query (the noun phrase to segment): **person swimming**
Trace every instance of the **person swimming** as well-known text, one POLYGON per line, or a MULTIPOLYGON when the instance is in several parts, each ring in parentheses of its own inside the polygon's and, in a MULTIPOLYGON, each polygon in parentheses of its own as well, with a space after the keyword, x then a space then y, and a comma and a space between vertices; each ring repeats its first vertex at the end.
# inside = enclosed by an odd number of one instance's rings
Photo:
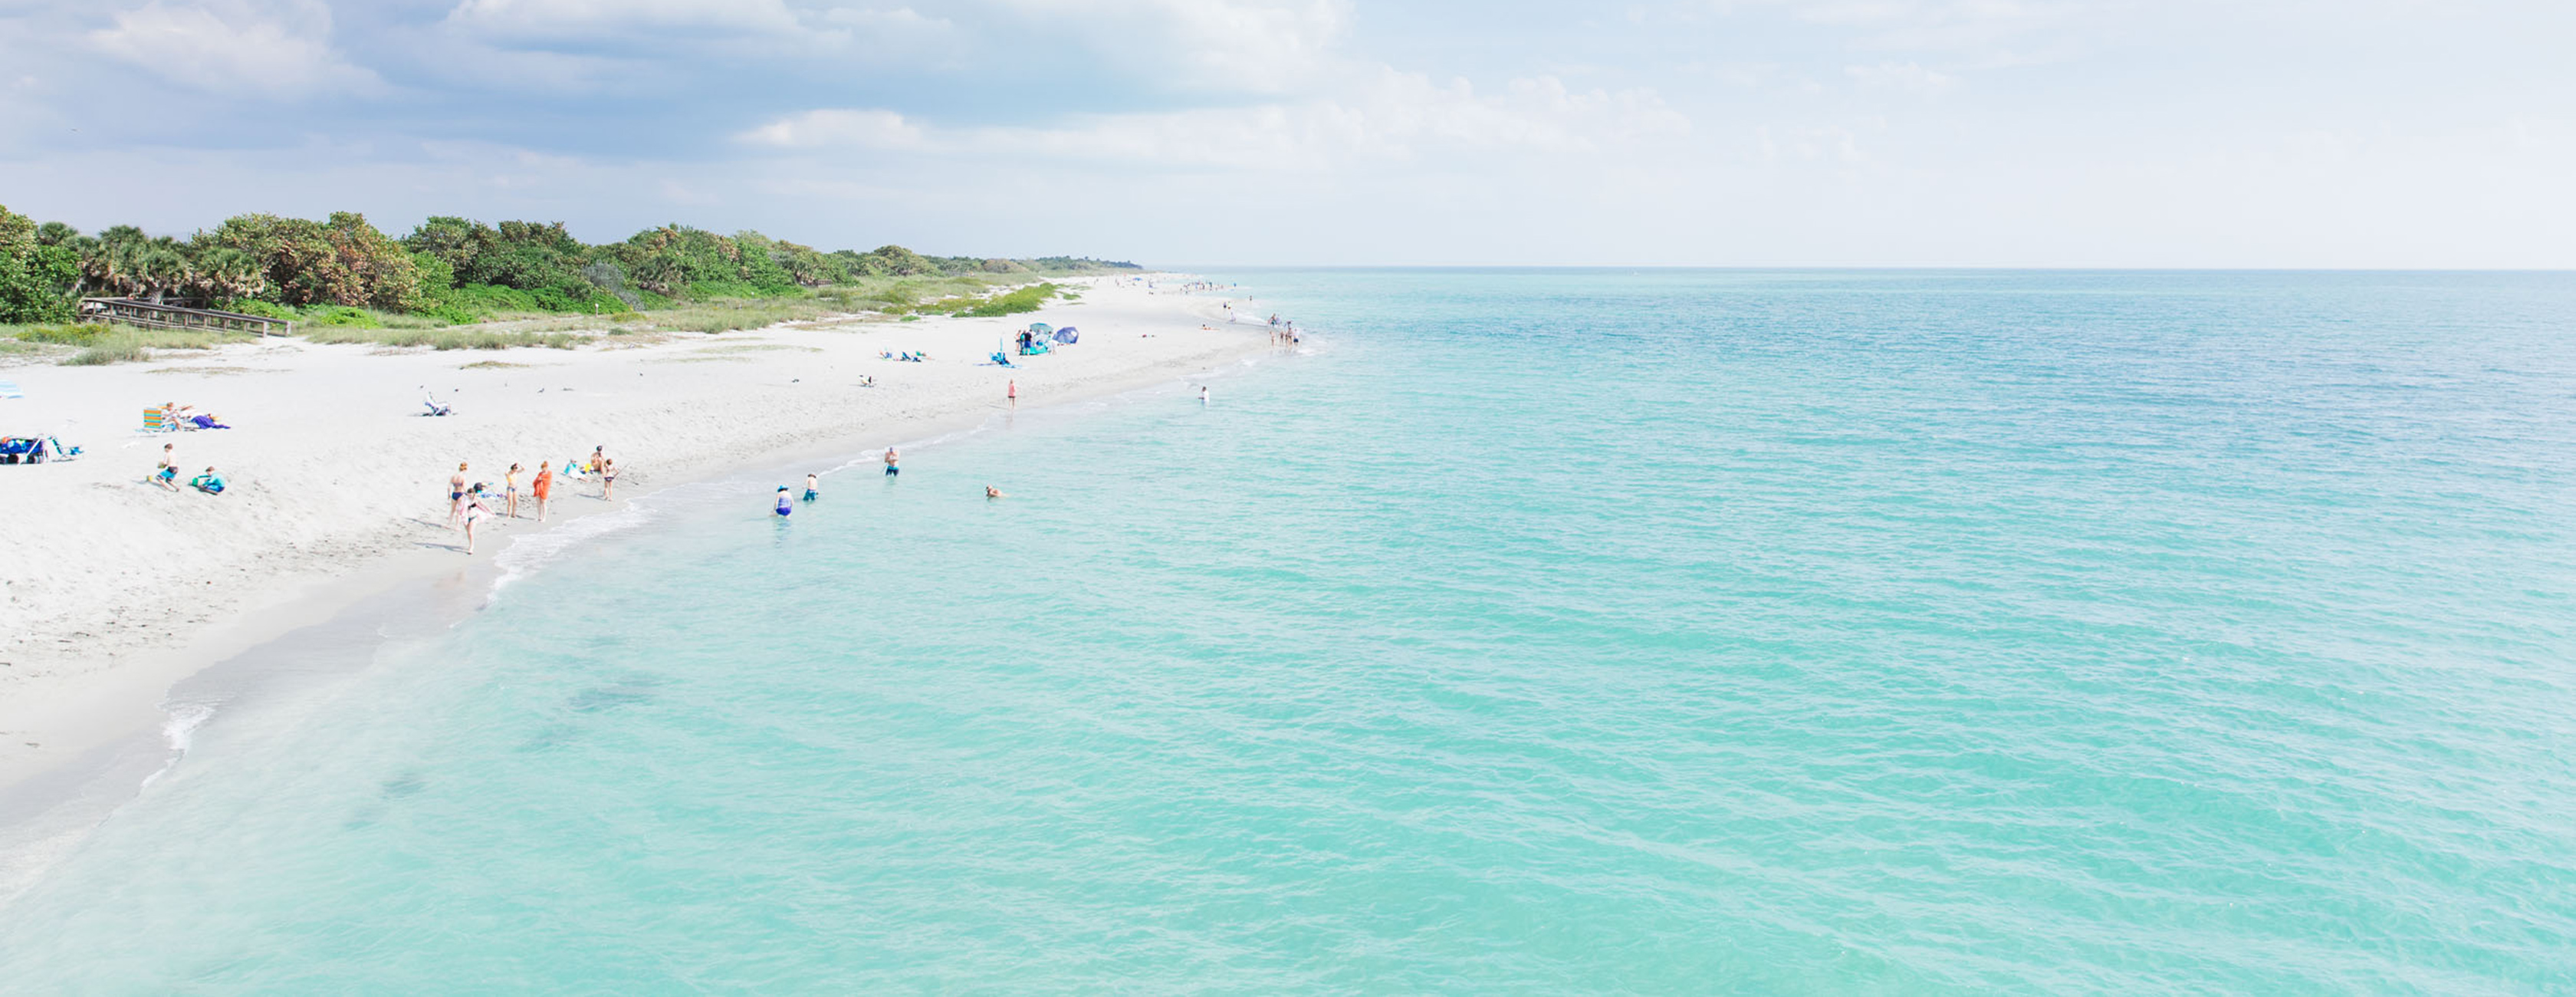
POLYGON ((776 493, 775 515, 782 518, 790 516, 794 507, 788 486, 778 486, 776 493))
POLYGON ((988 485, 985 488, 985 496, 988 500, 1009 497, 1004 493, 1000 492, 992 486, 988 485))

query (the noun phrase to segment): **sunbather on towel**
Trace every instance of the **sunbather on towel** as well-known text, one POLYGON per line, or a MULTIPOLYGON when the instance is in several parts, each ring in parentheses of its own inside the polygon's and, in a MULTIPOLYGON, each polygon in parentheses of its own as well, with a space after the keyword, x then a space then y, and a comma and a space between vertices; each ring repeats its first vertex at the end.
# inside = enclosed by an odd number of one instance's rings
POLYGON ((233 427, 218 422, 216 415, 208 414, 202 414, 191 417, 190 421, 197 429, 228 429, 233 427))

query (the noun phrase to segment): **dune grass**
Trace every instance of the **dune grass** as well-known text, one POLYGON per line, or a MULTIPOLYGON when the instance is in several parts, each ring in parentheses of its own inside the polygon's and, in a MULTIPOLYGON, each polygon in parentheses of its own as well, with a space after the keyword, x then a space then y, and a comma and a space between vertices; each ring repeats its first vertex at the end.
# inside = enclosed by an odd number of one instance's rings
POLYGON ((328 327, 306 329, 302 333, 308 341, 319 343, 367 343, 399 348, 428 347, 436 350, 534 348, 573 349, 590 342, 596 336, 572 331, 500 330, 451 326, 447 327, 402 329, 392 328, 328 327))
POLYGON ((952 314, 962 317, 999 317, 1037 311, 1046 300, 1060 291, 1060 287, 1052 283, 1040 283, 1013 289, 961 307, 952 314))
MULTIPOLYGON (((1014 275, 971 274, 933 277, 865 278, 851 284, 756 296, 718 297, 657 308, 600 315, 545 312, 490 314, 471 324, 451 324, 438 316, 346 307, 267 308, 299 322, 297 333, 311 343, 366 344, 394 349, 497 350, 516 348, 576 349, 585 346, 637 345, 677 333, 715 334, 839 316, 879 316, 914 322, 924 315, 999 316, 1035 311, 1049 298, 1067 294, 1067 288, 1014 275)), ((100 340, 94 326, 31 327, 6 336, 10 340, 81 347, 66 363, 95 364, 145 359, 150 349, 212 346, 215 334, 140 330, 100 340)))
POLYGON ((159 329, 96 323, 70 323, 62 324, 0 327, 0 334, 15 344, 13 351, 49 346, 75 347, 76 351, 59 362, 64 365, 87 366, 150 360, 153 350, 185 349, 198 350, 209 349, 222 343, 247 342, 257 338, 248 333, 159 329))

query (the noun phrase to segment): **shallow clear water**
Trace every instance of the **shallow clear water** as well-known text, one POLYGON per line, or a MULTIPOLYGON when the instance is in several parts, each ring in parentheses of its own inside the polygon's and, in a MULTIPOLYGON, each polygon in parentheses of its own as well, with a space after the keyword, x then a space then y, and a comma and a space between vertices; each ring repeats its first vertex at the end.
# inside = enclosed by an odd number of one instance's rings
POLYGON ((51 991, 958 990, 2567 991, 2576 973, 2576 278, 2568 275, 1274 271, 1235 275, 1322 335, 1320 351, 1227 374, 1208 409, 1180 390, 1022 416, 968 440, 909 453, 901 481, 843 472, 787 527, 769 521, 766 480, 663 497, 645 525, 571 550, 450 633, 261 706, 225 707, 180 764, 0 914, 0 988, 51 991))

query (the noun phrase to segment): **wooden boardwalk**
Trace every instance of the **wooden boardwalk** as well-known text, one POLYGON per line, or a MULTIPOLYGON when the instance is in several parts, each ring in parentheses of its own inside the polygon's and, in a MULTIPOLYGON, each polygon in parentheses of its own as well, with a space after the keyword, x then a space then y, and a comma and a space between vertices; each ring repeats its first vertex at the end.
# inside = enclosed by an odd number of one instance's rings
POLYGON ((151 328, 246 332, 262 335, 292 335, 295 326, 293 322, 240 313, 166 305, 125 298, 85 298, 80 301, 78 320, 86 322, 111 322, 151 328))

